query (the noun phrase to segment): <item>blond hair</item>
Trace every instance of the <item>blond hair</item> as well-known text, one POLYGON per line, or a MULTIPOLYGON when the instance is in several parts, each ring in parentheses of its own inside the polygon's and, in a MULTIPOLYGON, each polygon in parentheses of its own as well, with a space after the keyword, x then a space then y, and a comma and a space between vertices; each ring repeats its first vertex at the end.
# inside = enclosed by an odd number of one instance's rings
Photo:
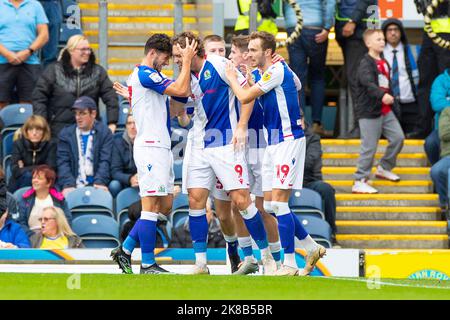
POLYGON ((64 211, 60 208, 52 206, 50 206, 42 209, 41 214, 42 215, 44 211, 48 210, 52 212, 52 218, 55 218, 56 224, 57 222, 58 232, 60 236, 65 236, 67 237, 76 235, 73 231, 69 225, 64 213, 64 211))
POLYGON ((20 135, 23 137, 29 140, 28 136, 27 131, 33 129, 41 129, 43 130, 43 134, 42 141, 49 141, 51 138, 51 133, 50 128, 47 121, 44 117, 37 115, 31 115, 26 121, 22 127, 21 126, 20 135))
POLYGON ((64 53, 64 52, 68 52, 69 53, 75 49, 78 45, 80 42, 85 40, 88 41, 87 37, 79 34, 80 35, 75 35, 70 37, 67 42, 66 45, 61 51, 59 55, 58 60, 61 60, 64 53))

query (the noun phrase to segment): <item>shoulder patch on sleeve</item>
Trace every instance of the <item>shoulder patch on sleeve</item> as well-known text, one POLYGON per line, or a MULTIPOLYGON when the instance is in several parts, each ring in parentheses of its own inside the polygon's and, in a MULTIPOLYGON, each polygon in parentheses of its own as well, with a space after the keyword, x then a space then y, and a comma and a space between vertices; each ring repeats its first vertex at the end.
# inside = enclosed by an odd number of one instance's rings
POLYGON ((157 83, 161 82, 163 80, 161 76, 158 73, 154 72, 150 72, 149 78, 154 82, 157 83))
POLYGON ((272 76, 272 72, 268 70, 269 71, 266 71, 262 77, 262 81, 265 82, 269 81, 270 80, 272 76))

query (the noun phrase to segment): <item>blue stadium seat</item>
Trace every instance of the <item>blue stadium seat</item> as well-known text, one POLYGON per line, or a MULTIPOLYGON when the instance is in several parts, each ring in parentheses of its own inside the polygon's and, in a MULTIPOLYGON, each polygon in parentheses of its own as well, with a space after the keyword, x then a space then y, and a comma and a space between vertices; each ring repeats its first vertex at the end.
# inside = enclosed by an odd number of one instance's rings
MULTIPOLYGON (((3 134, 2 145, 2 156, 3 158, 9 155, 11 155, 13 146, 13 142, 14 132, 7 132, 4 136, 3 134)), ((3 163, 3 167, 5 167, 4 165, 3 163)))
POLYGON ((103 215, 90 214, 92 215, 85 215, 75 218, 72 222, 72 228, 75 233, 82 238, 84 245, 88 248, 113 248, 119 245, 119 225, 113 218, 103 215))
POLYGON ((130 106, 128 101, 126 100, 122 100, 119 106, 119 116, 117 124, 117 129, 122 131, 125 130, 125 127, 128 114, 130 111, 130 106))
POLYGON ((12 164, 11 162, 12 158, 10 154, 3 159, 3 166, 5 173, 5 182, 8 186, 9 182, 9 181, 12 175, 12 164))
POLYGON ((72 28, 69 28, 67 23, 66 22, 62 22, 64 23, 61 23, 60 32, 59 44, 61 45, 65 45, 70 37, 75 36, 73 35, 78 35, 83 33, 81 29, 75 25, 74 24, 72 28))
POLYGON ((113 218, 115 217, 113 209, 113 200, 112 195, 108 192, 98 189, 89 186, 89 187, 78 188, 68 194, 66 198, 69 210, 71 210, 73 218, 83 215, 88 214, 101 214, 109 216, 113 218))
POLYGON ((31 104, 10 104, 3 108, 0 112, 0 117, 3 123, 4 127, 0 133, 3 137, 6 132, 14 131, 22 126, 28 118, 30 116, 33 114, 33 108, 31 104))
POLYGON ((73 14, 73 10, 71 10, 70 6, 78 6, 78 4, 76 0, 63 0, 61 1, 62 13, 64 18, 69 18, 73 14))
POLYGON ((27 187, 23 187, 17 190, 13 193, 14 198, 18 201, 21 201, 22 199, 23 194, 28 191, 31 187, 32 186, 25 186, 27 187))
POLYGON ((174 184, 177 185, 181 185, 182 183, 182 172, 183 162, 181 161, 175 161, 174 164, 174 171, 175 179, 174 184))
POLYGON ((134 203, 140 200, 139 191, 135 188, 133 188, 129 187, 131 188, 127 188, 120 191, 116 198, 116 211, 117 219, 118 223, 122 226, 124 222, 124 221, 128 219, 128 207, 134 203))
POLYGON ((179 215, 177 218, 176 223, 177 224, 173 225, 173 229, 177 228, 183 225, 185 222, 189 217, 188 215, 179 215))
POLYGON ((289 206, 294 213, 305 213, 315 215, 322 219, 326 219, 323 212, 323 208, 322 199, 319 193, 310 189, 304 188, 300 190, 293 190, 289 199, 289 206))
POLYGON ((324 220, 317 217, 311 216, 299 216, 300 221, 305 229, 314 240, 328 248, 332 247, 331 239, 332 231, 330 226, 327 221, 324 220))

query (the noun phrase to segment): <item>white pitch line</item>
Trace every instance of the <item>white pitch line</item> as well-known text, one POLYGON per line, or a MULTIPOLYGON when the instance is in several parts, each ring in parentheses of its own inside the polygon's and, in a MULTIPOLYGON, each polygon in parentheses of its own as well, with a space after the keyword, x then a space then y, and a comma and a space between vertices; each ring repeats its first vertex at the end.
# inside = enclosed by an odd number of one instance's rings
POLYGON ((425 285, 420 285, 402 284, 389 282, 373 280, 369 279, 350 278, 334 277, 320 277, 324 279, 335 280, 349 281, 360 282, 365 282, 366 284, 377 285, 395 286, 398 287, 409 287, 418 288, 433 289, 450 290, 450 287, 440 287, 425 285))

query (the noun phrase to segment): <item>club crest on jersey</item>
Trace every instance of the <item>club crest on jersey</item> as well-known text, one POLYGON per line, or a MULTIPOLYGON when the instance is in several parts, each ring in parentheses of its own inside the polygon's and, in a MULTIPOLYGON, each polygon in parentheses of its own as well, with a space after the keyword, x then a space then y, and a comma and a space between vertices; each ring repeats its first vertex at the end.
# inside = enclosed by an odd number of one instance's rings
POLYGON ((207 69, 204 73, 204 79, 207 80, 211 78, 211 73, 209 69, 207 69))
POLYGON ((161 185, 160 187, 159 185, 158 192, 162 193, 166 192, 166 190, 165 186, 161 185))
POLYGON ((270 72, 266 72, 262 77, 263 82, 266 82, 270 80, 271 78, 272 73, 270 72))
POLYGON ((163 80, 161 76, 157 73, 156 72, 152 72, 149 76, 152 81, 156 83, 161 82, 163 80))
POLYGON ((149 164, 147 166, 148 171, 150 172, 152 170, 152 166, 153 165, 149 164))

